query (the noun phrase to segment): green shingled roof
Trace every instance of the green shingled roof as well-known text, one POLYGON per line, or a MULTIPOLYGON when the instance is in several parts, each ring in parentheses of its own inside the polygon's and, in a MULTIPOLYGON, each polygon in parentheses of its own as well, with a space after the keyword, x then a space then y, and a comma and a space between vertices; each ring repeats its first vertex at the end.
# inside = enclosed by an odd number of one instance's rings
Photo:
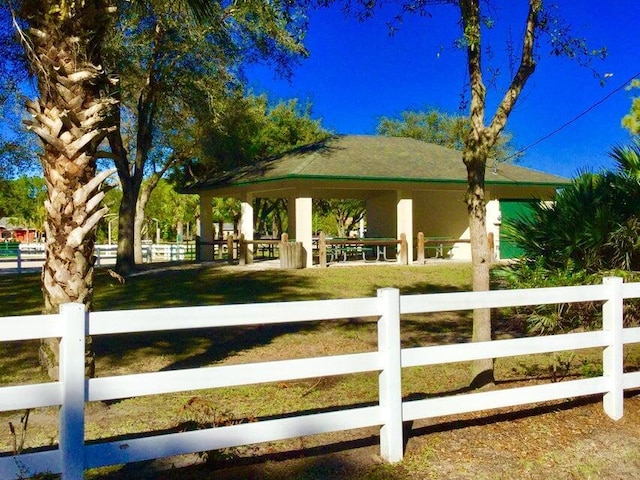
MULTIPOLYGON (((342 135, 331 137, 327 140, 303 147, 266 160, 256 165, 240 168, 191 185, 183 193, 194 193, 198 191, 290 179, 358 180, 363 181, 394 181, 452 183, 466 183, 466 170, 459 151, 408 138, 376 136, 342 135)), ((561 186, 569 183, 569 179, 509 164, 499 164, 495 167, 489 162, 486 174, 486 184, 532 185, 561 186)))

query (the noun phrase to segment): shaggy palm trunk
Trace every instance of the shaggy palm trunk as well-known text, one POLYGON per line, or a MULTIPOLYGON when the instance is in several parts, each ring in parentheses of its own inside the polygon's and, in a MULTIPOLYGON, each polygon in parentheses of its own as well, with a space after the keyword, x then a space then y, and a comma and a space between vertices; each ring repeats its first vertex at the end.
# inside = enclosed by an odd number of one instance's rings
MULTIPOLYGON (((58 16, 51 13, 54 7, 48 2, 27 3, 21 13, 28 20, 33 70, 37 76, 40 98, 26 103, 33 120, 26 122, 29 129, 39 136, 43 144, 41 159, 47 191, 45 228, 46 240, 45 248, 46 256, 42 272, 43 310, 46 314, 58 313, 60 305, 69 302, 80 302, 91 308, 93 285, 95 227, 108 209, 99 207, 104 194, 99 187, 112 171, 96 174, 96 150, 108 130, 106 121, 113 103, 101 93, 107 89, 107 77, 100 64, 95 43, 97 32, 104 28, 109 11, 105 2, 90 2, 74 9, 61 10, 58 16)), ((43 341, 40 353, 41 362, 53 379, 58 377, 59 339, 48 339, 43 341)), ((87 353, 87 374, 93 375, 93 355, 89 347, 87 353)))

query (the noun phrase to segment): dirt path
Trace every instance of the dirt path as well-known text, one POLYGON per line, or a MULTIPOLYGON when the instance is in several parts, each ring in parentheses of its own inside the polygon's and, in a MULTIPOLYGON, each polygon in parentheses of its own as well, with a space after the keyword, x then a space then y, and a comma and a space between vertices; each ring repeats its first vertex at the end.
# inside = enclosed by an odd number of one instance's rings
POLYGON ((616 422, 604 415, 600 399, 594 397, 550 403, 533 407, 503 409, 499 411, 417 422, 407 426, 408 439, 404 462, 394 465, 384 465, 379 456, 379 439, 374 429, 306 437, 273 444, 248 447, 204 464, 202 458, 194 455, 130 466, 101 478, 110 480, 139 478, 182 480, 215 478, 219 480, 245 479, 250 480, 334 479, 355 480, 474 479, 483 480, 506 479, 558 480, 593 479, 631 480, 640 478, 640 396, 631 396, 625 400, 624 418, 616 422))

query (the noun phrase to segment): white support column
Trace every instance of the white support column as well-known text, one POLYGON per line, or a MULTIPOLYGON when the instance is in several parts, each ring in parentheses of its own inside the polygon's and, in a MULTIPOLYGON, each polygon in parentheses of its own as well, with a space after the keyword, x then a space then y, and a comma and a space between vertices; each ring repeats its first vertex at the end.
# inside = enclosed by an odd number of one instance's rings
MULTIPOLYGON (((397 206, 397 238, 399 239, 402 233, 406 233, 408 252, 408 263, 412 264, 414 259, 413 254, 413 239, 414 235, 413 230, 413 200, 411 196, 405 192, 399 191, 398 193, 397 206)), ((398 261, 400 261, 400 255, 398 255, 398 261)))
POLYGON ((295 220, 294 224, 295 228, 294 232, 296 242, 302 242, 304 251, 306 255, 305 267, 311 267, 313 263, 312 214, 312 198, 308 197, 295 198, 294 216, 295 220))
POLYGON ((86 320, 85 305, 80 303, 61 304, 60 312, 64 326, 64 333, 60 345, 60 354, 59 375, 62 393, 62 405, 59 416, 59 444, 62 468, 62 477, 66 480, 80 480, 84 478, 84 457, 85 385, 85 348, 86 320))
POLYGON ((381 288, 377 293, 381 306, 382 314, 378 322, 378 349, 381 356, 383 368, 379 375, 379 398, 380 406, 383 410, 383 424, 380 430, 381 457, 388 462, 398 462, 402 460, 404 447, 402 405, 401 366, 400 317, 400 298, 398 289, 390 288, 381 288))
POLYGON ((624 396, 623 381, 623 297, 622 293, 623 281, 621 277, 607 277, 603 279, 603 284, 607 287, 610 294, 609 299, 603 304, 603 330, 607 332, 609 337, 609 343, 603 352, 603 375, 607 380, 609 388, 603 399, 603 405, 606 415, 615 420, 619 420, 623 415, 624 396))
POLYGON ((214 237, 212 204, 213 194, 209 192, 203 192, 199 194, 200 202, 200 226, 199 233, 201 245, 199 255, 200 253, 199 261, 212 261, 214 256, 213 244, 214 237))
MULTIPOLYGON (((253 197, 251 194, 247 194, 241 204, 241 217, 239 227, 239 233, 244 236, 245 240, 254 240, 254 218, 253 197)), ((252 263, 253 255, 253 245, 247 245, 246 253, 247 257, 245 260, 248 263, 252 263)))

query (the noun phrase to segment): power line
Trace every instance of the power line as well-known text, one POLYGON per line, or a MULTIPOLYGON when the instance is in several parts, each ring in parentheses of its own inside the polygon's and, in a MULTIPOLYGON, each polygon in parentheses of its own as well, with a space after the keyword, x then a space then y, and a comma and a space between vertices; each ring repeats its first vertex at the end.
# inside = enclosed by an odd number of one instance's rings
POLYGON ((508 160, 517 156, 518 156, 558 133, 565 128, 590 112, 606 101, 615 94, 627 86, 635 79, 640 76, 640 72, 638 72, 604 97, 573 118, 531 144, 523 148, 506 158, 508 160))

